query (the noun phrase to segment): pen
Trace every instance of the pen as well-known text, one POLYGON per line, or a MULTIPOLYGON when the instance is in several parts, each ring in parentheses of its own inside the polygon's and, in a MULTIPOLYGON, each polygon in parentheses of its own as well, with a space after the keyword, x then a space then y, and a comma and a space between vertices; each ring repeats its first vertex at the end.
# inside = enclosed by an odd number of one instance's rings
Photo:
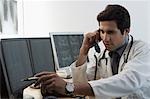
POLYGON ((39 77, 30 77, 28 78, 23 79, 20 81, 33 81, 33 80, 37 81, 39 77))

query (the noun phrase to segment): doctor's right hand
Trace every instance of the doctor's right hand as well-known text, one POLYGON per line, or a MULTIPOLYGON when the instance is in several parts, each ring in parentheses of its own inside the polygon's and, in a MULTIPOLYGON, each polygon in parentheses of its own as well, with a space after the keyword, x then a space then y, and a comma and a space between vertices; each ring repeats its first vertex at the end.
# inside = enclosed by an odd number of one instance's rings
POLYGON ((41 72, 37 74, 36 73, 35 77, 39 77, 39 78, 35 84, 36 87, 37 85, 41 84, 41 90, 43 95, 50 94, 54 92, 62 95, 65 95, 65 89, 66 81, 63 80, 63 78, 59 77, 60 76, 53 72, 41 72))
POLYGON ((86 54, 84 55, 88 54, 89 49, 94 46, 95 41, 96 42, 99 42, 100 40, 100 35, 98 31, 93 31, 95 32, 91 32, 85 33, 82 45, 80 49, 81 52, 82 50, 82 53, 86 54))

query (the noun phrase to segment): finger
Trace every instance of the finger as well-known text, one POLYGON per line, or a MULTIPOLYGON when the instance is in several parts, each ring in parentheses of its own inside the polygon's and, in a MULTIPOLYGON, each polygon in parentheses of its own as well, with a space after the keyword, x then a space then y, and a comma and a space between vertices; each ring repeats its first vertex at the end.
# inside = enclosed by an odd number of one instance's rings
POLYGON ((43 90, 45 90, 45 92, 48 92, 50 94, 54 92, 54 88, 53 88, 53 85, 54 83, 49 84, 51 86, 47 87, 48 85, 42 84, 41 86, 42 86, 43 90), (51 85, 52 84, 52 85, 51 85))
POLYGON ((43 71, 45 72, 41 72, 34 75, 34 76, 39 77, 43 75, 47 75, 55 73, 53 72, 43 71))
POLYGON ((45 82, 46 80, 51 79, 59 75, 56 74, 54 73, 51 74, 47 75, 44 75, 40 77, 39 78, 35 84, 34 86, 36 86, 40 84, 41 82, 45 82))
POLYGON ((42 82, 36 81, 34 85, 34 87, 40 86, 40 83, 42 82))
POLYGON ((52 79, 47 80, 44 82, 43 83, 44 85, 48 85, 55 81, 53 77, 52 79))
MULTIPOLYGON (((54 91, 52 90, 48 90, 50 89, 47 90, 48 94, 54 94, 54 91)), ((50 98, 49 97, 49 99, 50 99, 50 98)))
POLYGON ((87 34, 87 38, 88 38, 90 43, 91 43, 95 41, 96 33, 95 32, 87 34))
POLYGON ((47 92, 45 85, 41 84, 41 92, 44 96, 47 92))
POLYGON ((38 85, 46 80, 51 79, 51 76, 49 75, 44 75, 40 77, 39 78, 35 83, 34 87, 38 86, 38 85))
POLYGON ((30 84, 30 88, 36 89, 40 89, 42 87, 40 85, 36 86, 33 86, 36 84, 32 84, 31 86, 30 84))
POLYGON ((42 76, 37 80, 41 82, 43 81, 47 81, 45 80, 51 79, 59 76, 55 73, 47 75, 45 75, 42 76))
POLYGON ((96 42, 101 41, 100 36, 100 34, 98 30, 94 33, 96 33, 96 42))
POLYGON ((53 82, 50 84, 45 86, 46 90, 55 90, 55 82, 53 82))

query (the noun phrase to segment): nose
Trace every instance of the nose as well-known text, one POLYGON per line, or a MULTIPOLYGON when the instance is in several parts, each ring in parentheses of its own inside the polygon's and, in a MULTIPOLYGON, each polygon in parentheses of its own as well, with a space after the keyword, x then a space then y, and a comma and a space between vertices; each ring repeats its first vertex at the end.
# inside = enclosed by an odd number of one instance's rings
POLYGON ((110 35, 109 35, 106 33, 104 33, 103 36, 103 41, 107 42, 110 41, 110 35))

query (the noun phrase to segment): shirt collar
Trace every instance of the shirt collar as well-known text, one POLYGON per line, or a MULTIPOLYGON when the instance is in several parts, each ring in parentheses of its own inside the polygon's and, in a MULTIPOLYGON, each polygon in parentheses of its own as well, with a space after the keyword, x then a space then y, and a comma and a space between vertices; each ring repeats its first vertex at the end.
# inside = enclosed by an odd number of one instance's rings
POLYGON ((109 54, 111 57, 114 52, 116 52, 121 58, 121 56, 127 45, 129 40, 129 36, 127 36, 124 41, 122 45, 117 48, 116 50, 109 52, 109 54))

